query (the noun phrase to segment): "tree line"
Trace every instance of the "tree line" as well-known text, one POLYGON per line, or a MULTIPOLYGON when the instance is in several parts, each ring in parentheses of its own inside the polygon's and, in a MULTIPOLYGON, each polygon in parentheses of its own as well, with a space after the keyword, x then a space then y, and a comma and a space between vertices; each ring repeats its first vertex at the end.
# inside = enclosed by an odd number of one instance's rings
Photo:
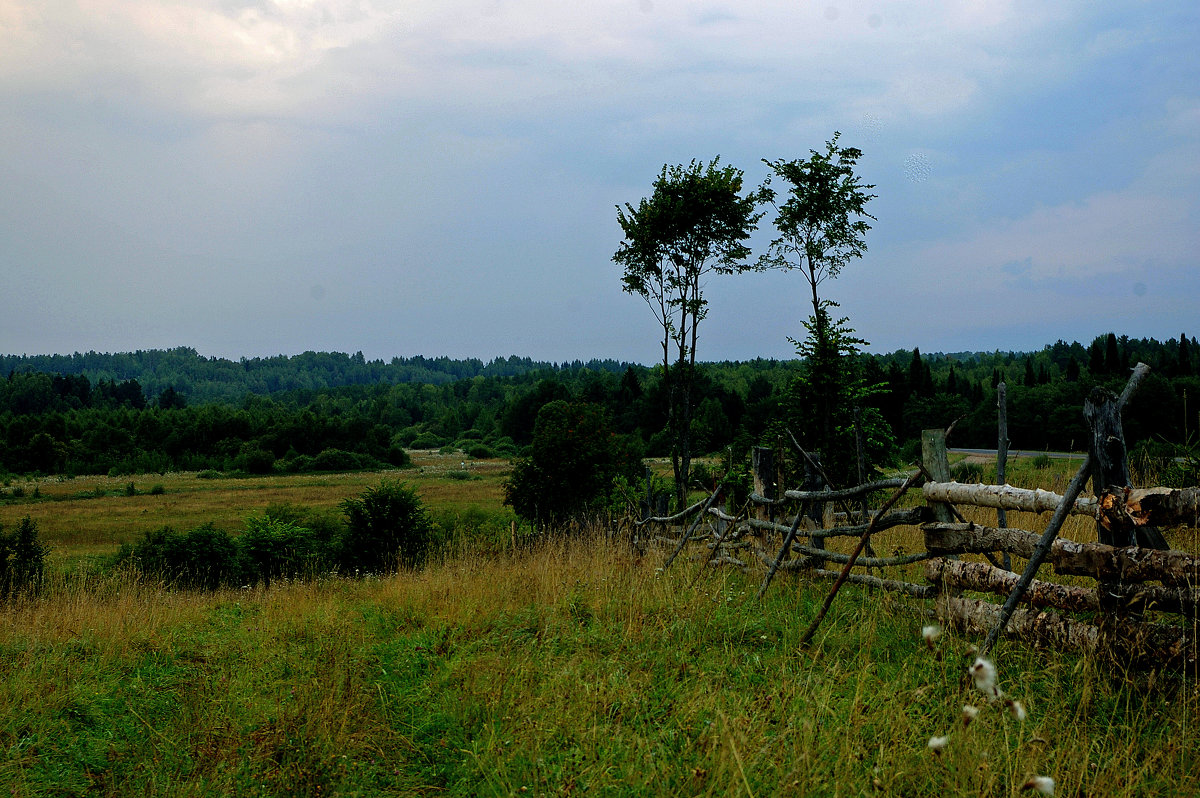
MULTIPOLYGON (((452 446, 475 457, 517 457, 530 451, 539 414, 552 401, 587 405, 597 411, 585 417, 619 439, 621 455, 669 456, 672 438, 668 423, 669 388, 661 366, 627 365, 620 371, 567 363, 514 376, 477 376, 452 382, 355 385, 282 391, 263 396, 244 391, 237 399, 201 402, 168 385, 155 396, 139 381, 11 370, 0 382, 0 472, 11 474, 119 474, 208 469, 255 472, 352 469, 405 464, 405 449, 452 446)), ((923 427, 944 427, 957 418, 952 445, 992 448, 996 442, 996 385, 1003 380, 1008 389, 1010 439, 1017 450, 1081 449, 1086 434, 1081 415, 1083 399, 1094 384, 1120 388, 1132 363, 1146 361, 1153 369, 1124 414, 1130 443, 1163 455, 1193 440, 1200 420, 1195 399, 1200 395, 1200 344, 1187 334, 1166 342, 1108 334, 1085 345, 1060 341, 1037 352, 925 354, 915 350, 854 356, 864 383, 879 387, 861 400, 880 415, 892 444, 880 455, 884 463, 898 460, 923 427)), ((696 453, 739 457, 754 444, 786 441, 786 415, 782 412, 803 361, 760 360, 696 364, 696 405, 689 428, 696 453)), ((545 422, 552 427, 566 418, 561 408, 545 422)))

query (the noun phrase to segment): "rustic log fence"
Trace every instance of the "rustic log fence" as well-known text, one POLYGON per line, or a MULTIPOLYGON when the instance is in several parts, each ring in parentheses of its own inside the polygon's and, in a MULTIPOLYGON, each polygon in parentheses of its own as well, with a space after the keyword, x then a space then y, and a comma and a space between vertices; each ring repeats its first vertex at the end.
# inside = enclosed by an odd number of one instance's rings
POLYGON ((1128 472, 1110 462, 1125 455, 1118 411, 1147 369, 1140 363, 1123 397, 1099 397, 1111 406, 1097 414, 1089 397, 1088 423, 1104 425, 1104 431, 1093 435, 1094 447, 1064 494, 999 485, 961 484, 950 480, 944 430, 928 430, 922 437, 922 460, 909 476, 875 481, 842 490, 779 490, 770 458, 761 452, 754 460, 770 470, 768 478, 756 479, 756 490, 741 510, 716 506, 725 485, 679 514, 646 518, 636 523, 661 528, 650 539, 671 548, 665 569, 689 546, 689 559, 700 562, 700 569, 727 565, 763 575, 760 599, 780 571, 835 581, 822 610, 804 636, 810 637, 844 582, 926 600, 921 606, 945 624, 986 636, 985 651, 1002 635, 1039 645, 1106 653, 1127 664, 1198 671, 1197 623, 1200 616, 1200 557, 1167 548, 1161 528, 1196 527, 1200 521, 1200 489, 1129 488, 1128 472), (839 502, 866 507, 867 497, 888 491, 892 494, 874 514, 844 512, 846 523, 825 528, 813 520, 812 505, 839 502), (878 556, 866 548, 883 533, 899 527, 919 528, 925 550, 878 556), (1094 518, 1100 543, 1083 543, 1056 537, 1064 520, 1072 513, 1094 518), (1054 515, 1041 533, 1009 527, 1006 511, 1054 515), (964 520, 956 505, 995 509, 999 517, 995 527, 964 520), (923 581, 866 573, 862 569, 893 569, 924 562, 923 581), (826 549, 826 541, 845 536, 859 539, 851 554, 826 549), (905 509, 890 509, 919 485, 922 503, 905 509), (1072 577, 1069 583, 1035 578, 1044 564, 1060 577, 1072 577), (1005 567, 1016 557, 1027 561, 1021 575, 1005 567), (1079 496, 1089 476, 1098 495, 1079 496), (960 559, 983 554, 985 562, 960 559), (1007 599, 1003 605, 988 597, 1007 599))

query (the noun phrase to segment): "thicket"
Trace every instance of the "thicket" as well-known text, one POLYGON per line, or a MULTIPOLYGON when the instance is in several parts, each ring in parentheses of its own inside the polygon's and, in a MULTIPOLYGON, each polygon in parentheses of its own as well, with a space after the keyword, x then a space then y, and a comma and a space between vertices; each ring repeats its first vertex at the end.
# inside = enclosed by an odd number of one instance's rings
POLYGON ((212 590, 227 587, 270 586, 273 580, 310 578, 337 573, 346 575, 385 574, 424 565, 432 541, 433 523, 415 490, 394 481, 385 481, 342 503, 342 520, 291 506, 272 506, 261 515, 248 518, 237 536, 206 523, 183 533, 167 526, 148 532, 134 544, 124 544, 109 564, 115 568, 128 567, 173 587, 212 590))
MULTIPOLYGON (((659 368, 576 363, 517 374, 473 377, 445 383, 378 383, 239 396, 236 401, 200 403, 182 389, 154 393, 142 387, 140 372, 124 382, 86 376, 12 371, 0 380, 0 474, 127 474, 188 470, 233 473, 336 471, 406 465, 405 448, 454 448, 471 457, 529 455, 539 411, 554 400, 588 403, 604 410, 613 431, 643 445, 646 456, 667 456, 672 436, 666 428, 668 397, 659 368)), ((853 355, 858 381, 881 388, 860 400, 902 443, 915 441, 923 427, 945 427, 958 418, 951 445, 991 448, 996 442, 995 385, 1007 382, 1009 434, 1014 449, 1080 449, 1087 437, 1080 410, 1086 394, 1096 383, 1120 389, 1133 362, 1145 361, 1154 369, 1125 412, 1125 430, 1135 455, 1167 465, 1186 452, 1200 425, 1194 402, 1200 394, 1200 343, 1186 336, 1164 342, 1108 334, 1086 346, 1060 341, 1037 352, 923 354, 916 350, 853 355)), ((754 443, 778 443, 781 408, 805 362, 761 360, 699 364, 695 376, 698 401, 691 422, 691 443, 695 452, 733 454, 735 461, 754 443)), ((212 362, 193 355, 195 368, 211 368, 212 362)), ((904 450, 877 455, 906 457, 904 450)), ((303 358, 287 362, 299 370, 303 358)))

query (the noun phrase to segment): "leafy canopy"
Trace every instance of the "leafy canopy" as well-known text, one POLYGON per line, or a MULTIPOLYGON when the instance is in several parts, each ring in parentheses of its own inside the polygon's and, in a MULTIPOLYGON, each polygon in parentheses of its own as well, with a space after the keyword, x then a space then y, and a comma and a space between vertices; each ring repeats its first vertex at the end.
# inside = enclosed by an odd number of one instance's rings
POLYGON ((843 267, 866 252, 865 235, 870 227, 866 220, 876 218, 866 211, 866 204, 877 195, 868 193, 875 185, 863 184, 855 169, 862 152, 857 148, 837 146, 841 134, 836 132, 823 153, 812 150, 808 160, 763 160, 777 178, 787 184, 786 199, 779 203, 777 193, 770 187, 771 175, 763 189, 765 197, 777 210, 775 225, 780 235, 770 243, 767 253, 760 260, 760 265, 767 268, 801 269, 804 273, 813 293, 814 314, 817 315, 817 286, 826 279, 836 278, 843 267))

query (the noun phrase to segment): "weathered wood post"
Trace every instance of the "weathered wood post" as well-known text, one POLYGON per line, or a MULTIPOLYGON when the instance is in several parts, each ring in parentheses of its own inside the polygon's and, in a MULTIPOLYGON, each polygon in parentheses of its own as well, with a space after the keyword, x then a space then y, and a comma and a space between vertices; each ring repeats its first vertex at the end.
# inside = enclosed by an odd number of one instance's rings
MULTIPOLYGON (((1006 467, 1009 443, 1007 429, 1007 416, 1006 383, 1002 381, 997 384, 998 432, 997 459, 997 485, 1006 485, 1006 467)), ((1007 528, 1007 514, 1005 509, 999 508, 997 512, 997 527, 1001 529, 1007 528)), ((1006 550, 1002 554, 1002 562, 1005 570, 1012 570, 1010 553, 1006 550)))
POLYGON ((1082 411, 1090 429, 1089 448, 1092 463, 1091 476, 1093 491, 1099 500, 1099 511, 1097 515, 1097 536, 1101 543, 1117 547, 1134 546, 1163 549, 1169 548, 1160 531, 1152 526, 1138 526, 1125 508, 1125 499, 1132 482, 1128 465, 1119 398, 1110 390, 1097 386, 1089 393, 1082 411))
MULTIPOLYGON (((951 482, 947 450, 945 429, 926 429, 921 432, 922 463, 934 482, 951 482)), ((949 508, 943 502, 933 502, 931 508, 935 520, 939 522, 951 522, 955 520, 949 508)))
MULTIPOLYGON (((773 500, 777 498, 777 477, 774 450, 768 447, 755 446, 752 451, 752 469, 755 493, 765 498, 773 500)), ((756 517, 760 520, 772 520, 774 516, 774 507, 759 505, 756 509, 756 517)))
MULTIPOLYGON (((986 656, 1003 632, 1017 604, 1028 588, 1050 549, 1070 509, 1081 492, 1092 469, 1092 457, 1090 451, 1074 477, 1068 485, 1061 501, 1036 545, 1016 586, 1002 607, 996 624, 989 633, 981 649, 986 656)), ((1117 413, 1126 405, 1149 370, 1147 365, 1139 361, 1116 404, 1117 413)))
MULTIPOLYGON (((855 406, 853 419, 856 445, 857 471, 858 485, 866 484, 865 446, 861 420, 861 410, 860 406, 855 406)), ((862 523, 866 523, 868 519, 868 504, 865 492, 859 501, 859 507, 862 523)), ((847 522, 854 523, 849 518, 847 522)))

